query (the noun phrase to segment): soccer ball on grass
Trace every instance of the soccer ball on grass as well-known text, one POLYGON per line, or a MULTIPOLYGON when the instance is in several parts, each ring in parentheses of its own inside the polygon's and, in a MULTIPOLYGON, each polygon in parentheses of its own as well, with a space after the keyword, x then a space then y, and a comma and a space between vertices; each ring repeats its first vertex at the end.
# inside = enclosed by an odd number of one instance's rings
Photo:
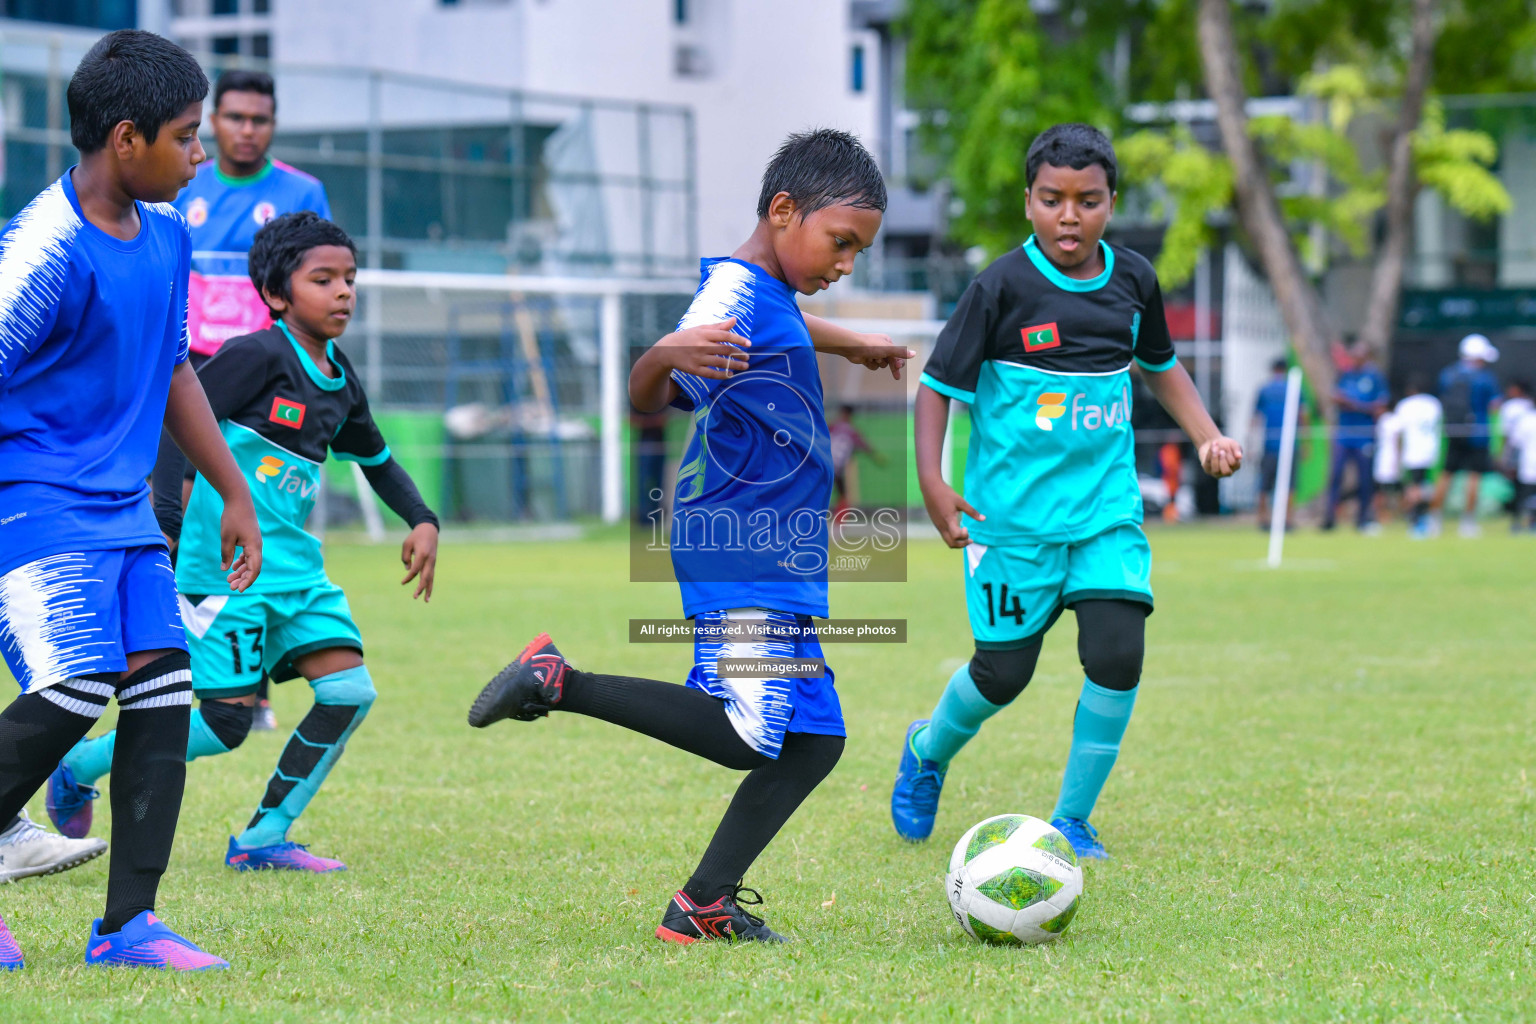
POLYGON ((986 819, 965 832, 953 850, 946 879, 946 890, 952 912, 963 929, 975 939, 994 944, 1033 944, 1054 940, 1064 932, 1077 911, 1083 887, 1083 875, 1068 839, 1048 823, 1025 814, 1003 814, 986 819))

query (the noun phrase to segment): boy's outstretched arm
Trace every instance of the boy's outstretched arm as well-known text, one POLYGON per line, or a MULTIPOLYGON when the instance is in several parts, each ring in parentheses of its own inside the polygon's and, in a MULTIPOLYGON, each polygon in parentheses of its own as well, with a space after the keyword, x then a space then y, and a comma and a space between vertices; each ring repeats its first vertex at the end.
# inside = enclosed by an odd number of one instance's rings
POLYGON ((942 448, 948 424, 950 398, 921 383, 917 389, 914 432, 914 451, 920 487, 926 508, 931 520, 948 546, 956 549, 970 544, 969 533, 959 517, 962 512, 979 521, 986 518, 974 509, 943 479, 941 471, 942 448))
POLYGON ((417 586, 412 596, 430 602, 434 584, 439 534, 438 519, 423 500, 418 489, 404 467, 391 456, 381 464, 363 467, 363 473, 376 494, 390 509, 410 526, 411 530, 402 546, 401 559, 407 571, 401 585, 417 579, 417 586))
POLYGON ((1213 477, 1226 477, 1232 475, 1242 465, 1243 453, 1239 442, 1222 434, 1207 411, 1197 389, 1182 366, 1176 362, 1169 370, 1144 370, 1144 377, 1151 392, 1196 445, 1202 468, 1213 477))
POLYGON ((173 371, 164 420, 166 429, 181 450, 221 496, 224 506, 221 522, 221 567, 228 570, 231 589, 244 592, 258 577, 262 562, 262 540, 252 499, 246 482, 224 440, 198 377, 189 363, 183 362, 173 371), (236 547, 243 549, 239 557, 235 557, 236 547))
POLYGON ((906 361, 916 357, 915 351, 903 345, 896 345, 887 334, 862 334, 810 314, 802 314, 816 351, 838 355, 872 370, 890 368, 893 378, 899 380, 906 361))
POLYGON ((742 349, 751 345, 750 341, 730 332, 736 322, 734 317, 718 323, 680 330, 664 336, 638 359, 631 371, 628 384, 629 397, 634 407, 642 413, 657 412, 670 404, 682 394, 681 388, 670 378, 673 370, 708 379, 728 379, 733 373, 747 369, 748 355, 742 349))

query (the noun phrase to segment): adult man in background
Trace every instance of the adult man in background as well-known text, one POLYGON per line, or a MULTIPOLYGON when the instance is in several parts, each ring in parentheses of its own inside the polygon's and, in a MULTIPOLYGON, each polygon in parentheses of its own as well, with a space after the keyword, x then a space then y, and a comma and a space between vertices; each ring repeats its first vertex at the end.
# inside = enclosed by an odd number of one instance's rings
POLYGON ((1459 360, 1441 370, 1438 389, 1447 439, 1445 468, 1437 483, 1433 504, 1437 517, 1441 514, 1453 477, 1466 476, 1459 533, 1466 538, 1479 534, 1476 518, 1481 475, 1491 470, 1489 417, 1499 401, 1499 383, 1488 367, 1500 357, 1497 349, 1483 334, 1469 334, 1459 342, 1459 360))
MULTIPOLYGON (((211 119, 218 157, 203 164, 194 180, 179 195, 174 205, 188 221, 193 247, 188 310, 189 360, 196 369, 214 355, 225 340, 268 328, 272 322, 270 312, 248 277, 246 258, 256 232, 276 216, 308 209, 329 220, 330 210, 323 185, 316 178, 268 156, 275 129, 275 91, 273 78, 265 72, 239 69, 220 74, 214 92, 214 111, 211 119)), ((252 730, 274 730, 277 723, 263 682, 252 730)))
POLYGON ((174 203, 189 223, 193 244, 193 265, 188 326, 194 367, 213 355, 225 339, 270 327, 271 317, 247 275, 246 256, 257 230, 278 215, 310 209, 328 220, 331 213, 323 185, 315 178, 268 156, 275 129, 275 91, 272 76, 260 71, 234 70, 221 74, 215 88, 215 106, 212 120, 218 159, 207 162, 174 203))

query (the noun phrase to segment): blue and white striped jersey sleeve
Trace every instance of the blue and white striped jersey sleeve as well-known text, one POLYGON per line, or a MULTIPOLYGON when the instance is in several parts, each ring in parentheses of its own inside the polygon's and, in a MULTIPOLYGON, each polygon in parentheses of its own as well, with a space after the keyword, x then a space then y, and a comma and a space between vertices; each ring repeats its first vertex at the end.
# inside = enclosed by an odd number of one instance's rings
POLYGON ((70 254, 81 224, 60 183, 56 182, 20 211, 0 234, 0 381, 8 380, 25 360, 43 344, 56 324, 68 274, 70 254))
MULTIPOLYGON (((738 263, 722 260, 709 266, 708 275, 677 327, 678 331, 716 324, 735 317, 732 333, 750 341, 754 327, 755 281, 752 270, 738 263)), ((722 382, 674 370, 671 375, 695 409, 707 402, 712 391, 722 382)))

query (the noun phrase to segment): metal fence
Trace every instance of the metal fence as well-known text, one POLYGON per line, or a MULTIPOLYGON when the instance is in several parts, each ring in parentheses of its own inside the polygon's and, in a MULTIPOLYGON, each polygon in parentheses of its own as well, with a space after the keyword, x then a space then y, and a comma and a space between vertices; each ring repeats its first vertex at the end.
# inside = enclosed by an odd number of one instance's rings
MULTIPOLYGON (((368 267, 424 271, 611 276, 660 276, 694 272, 697 249, 693 115, 687 107, 541 95, 374 70, 260 63, 247 58, 213 58, 207 66, 211 79, 230 67, 260 67, 274 74, 279 124, 271 154, 322 179, 336 220, 356 238, 368 267)), ((78 157, 71 144, 65 92, 70 74, 95 37, 88 32, 49 32, 7 27, 0 29, 0 217, 10 217, 78 157)))

